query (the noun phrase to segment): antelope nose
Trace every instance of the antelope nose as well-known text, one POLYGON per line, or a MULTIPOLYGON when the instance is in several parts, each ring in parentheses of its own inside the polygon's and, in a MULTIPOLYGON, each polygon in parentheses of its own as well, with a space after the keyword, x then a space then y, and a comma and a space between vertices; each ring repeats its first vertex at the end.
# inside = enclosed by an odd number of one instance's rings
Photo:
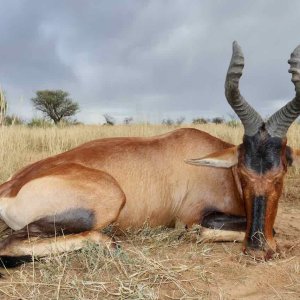
POLYGON ((265 196, 256 196, 253 201, 252 207, 252 211, 251 215, 252 215, 250 222, 251 222, 249 235, 248 240, 248 247, 256 249, 261 248, 263 248, 265 241, 264 233, 265 223, 266 204, 266 200, 265 196))

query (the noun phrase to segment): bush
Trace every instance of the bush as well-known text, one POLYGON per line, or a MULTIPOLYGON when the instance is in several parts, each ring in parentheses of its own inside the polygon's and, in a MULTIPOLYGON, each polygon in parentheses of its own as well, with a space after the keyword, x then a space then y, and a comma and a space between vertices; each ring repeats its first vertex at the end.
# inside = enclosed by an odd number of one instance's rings
POLYGON ((65 118, 59 122, 58 125, 60 127, 64 127, 73 126, 82 125, 83 123, 78 121, 77 119, 73 119, 65 118))
POLYGON ((25 123, 24 120, 17 116, 13 114, 14 115, 9 115, 5 116, 5 120, 4 124, 8 126, 15 125, 21 125, 25 123))
POLYGON ((162 122, 162 124, 167 126, 171 126, 175 124, 174 120, 173 120, 169 118, 165 119, 163 119, 162 122))
POLYGON ((192 124, 196 125, 203 124, 207 124, 209 120, 206 119, 201 117, 202 118, 196 118, 192 120, 192 124))
POLYGON ((125 125, 129 125, 133 123, 133 117, 126 117, 123 122, 125 125))
POLYGON ((162 124, 167 126, 171 126, 175 125, 179 126, 185 121, 185 117, 181 117, 183 116, 180 117, 175 120, 171 119, 172 118, 167 118, 162 120, 162 124))
POLYGON ((220 117, 217 117, 213 118, 211 122, 215 124, 223 124, 225 122, 224 118, 220 117))
POLYGON ((30 127, 40 127, 45 128, 53 126, 53 123, 43 118, 33 118, 26 124, 30 127))

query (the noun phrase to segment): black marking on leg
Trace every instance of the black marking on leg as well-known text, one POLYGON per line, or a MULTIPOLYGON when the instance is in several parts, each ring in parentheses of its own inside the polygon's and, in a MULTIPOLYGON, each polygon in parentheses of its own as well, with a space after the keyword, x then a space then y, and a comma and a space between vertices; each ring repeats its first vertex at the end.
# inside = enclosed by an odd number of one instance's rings
POLYGON ((95 216, 93 210, 90 210, 82 208, 74 208, 76 209, 71 209, 58 214, 44 217, 28 225, 29 232, 40 232, 44 234, 57 235, 69 234, 78 233, 91 230, 95 222, 95 216))
POLYGON ((201 226, 208 228, 220 230, 242 231, 246 231, 246 217, 241 216, 237 216, 226 214, 219 212, 214 211, 216 212, 211 212, 206 214, 203 218, 201 222, 201 226))
MULTIPOLYGON (((6 249, 12 246, 17 247, 18 243, 20 243, 28 238, 28 233, 27 229, 21 229, 21 230, 13 232, 12 234, 4 239, 0 242, 0 249, 5 251, 5 252, 9 253, 9 250, 6 249)), ((0 267, 11 268, 13 268, 28 262, 32 262, 32 256, 30 255, 17 256, 13 256, 13 252, 12 255, 4 255, 0 256, 0 267)), ((36 236, 35 234, 32 234, 31 237, 36 236)))
POLYGON ((31 255, 25 255, 23 256, 0 256, 0 263, 3 268, 14 268, 29 262, 32 262, 33 260, 31 255))
POLYGON ((248 244, 249 247, 256 249, 260 248, 264 245, 265 241, 264 234, 265 219, 266 205, 266 198, 262 196, 259 196, 254 199, 253 203, 252 212, 252 221, 250 229, 248 244))

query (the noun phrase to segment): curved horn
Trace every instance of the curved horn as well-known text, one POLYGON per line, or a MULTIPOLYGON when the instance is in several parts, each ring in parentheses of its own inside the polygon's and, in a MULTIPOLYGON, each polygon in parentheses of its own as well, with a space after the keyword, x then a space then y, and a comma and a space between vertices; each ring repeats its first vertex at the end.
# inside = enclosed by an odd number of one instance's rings
POLYGON ((295 87, 296 94, 295 98, 275 113, 270 117, 266 124, 266 128, 270 135, 274 137, 278 137, 282 138, 285 137, 288 130, 290 126, 293 122, 300 114, 300 44, 293 52, 290 59, 287 61, 290 65, 289 73, 292 73, 292 77, 291 81, 294 83, 295 87))
POLYGON ((263 120, 259 114, 250 106, 240 93, 239 88, 239 80, 242 75, 242 71, 244 67, 244 57, 241 48, 235 40, 233 43, 233 51, 231 61, 228 70, 226 78, 225 87, 225 94, 228 102, 236 113, 240 119, 244 127, 245 131, 245 135, 252 136, 256 134, 258 130, 263 124, 263 120))

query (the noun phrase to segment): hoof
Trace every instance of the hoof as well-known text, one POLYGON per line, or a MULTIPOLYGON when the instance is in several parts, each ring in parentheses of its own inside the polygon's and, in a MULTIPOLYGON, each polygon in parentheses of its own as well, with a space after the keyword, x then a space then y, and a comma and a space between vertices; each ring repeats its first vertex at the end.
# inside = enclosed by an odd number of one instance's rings
POLYGON ((255 260, 255 261, 264 262, 274 259, 279 258, 280 256, 280 252, 272 250, 272 249, 263 250, 247 248, 243 248, 243 253, 248 256, 255 260))

